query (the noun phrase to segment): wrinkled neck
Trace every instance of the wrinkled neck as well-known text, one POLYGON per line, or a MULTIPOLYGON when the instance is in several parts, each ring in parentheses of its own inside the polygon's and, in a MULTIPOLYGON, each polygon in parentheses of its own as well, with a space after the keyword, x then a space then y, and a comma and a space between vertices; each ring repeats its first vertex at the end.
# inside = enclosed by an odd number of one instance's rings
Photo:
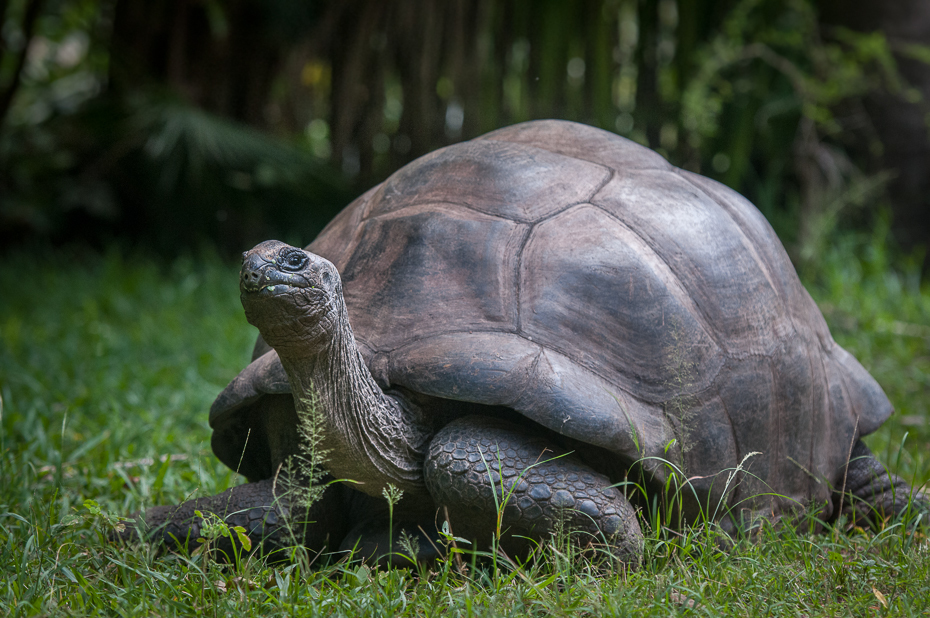
POLYGON ((337 479, 357 481, 355 488, 374 496, 380 496, 383 488, 390 483, 410 494, 426 492, 422 476, 422 464, 429 437, 429 429, 419 424, 418 411, 382 391, 371 375, 359 352, 344 305, 340 301, 330 338, 315 347, 309 355, 290 356, 279 353, 290 382, 299 415, 312 414, 310 407, 315 398, 316 411, 323 433, 322 448, 328 451, 324 467, 337 479))

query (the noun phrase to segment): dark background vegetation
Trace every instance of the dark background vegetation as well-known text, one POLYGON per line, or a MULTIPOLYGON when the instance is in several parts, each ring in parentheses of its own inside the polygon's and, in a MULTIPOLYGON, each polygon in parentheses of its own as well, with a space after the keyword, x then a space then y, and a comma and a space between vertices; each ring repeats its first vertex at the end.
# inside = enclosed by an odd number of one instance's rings
POLYGON ((536 118, 565 118, 599 126, 655 148, 675 164, 717 178, 751 198, 774 224, 800 268, 814 260, 838 230, 864 230, 890 214, 897 245, 910 253, 926 244, 930 233, 930 148, 926 120, 930 107, 930 7, 920 0, 463 0, 345 0, 0 0, 0 242, 4 249, 22 244, 140 245, 165 254, 206 243, 231 256, 270 236, 305 244, 353 197, 421 154, 508 124, 536 118))

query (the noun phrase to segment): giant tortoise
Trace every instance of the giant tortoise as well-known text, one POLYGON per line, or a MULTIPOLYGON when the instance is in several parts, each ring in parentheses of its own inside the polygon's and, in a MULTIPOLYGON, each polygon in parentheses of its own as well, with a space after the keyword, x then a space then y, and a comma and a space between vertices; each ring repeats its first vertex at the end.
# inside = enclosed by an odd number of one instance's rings
POLYGON ((447 516, 453 533, 485 544, 497 530, 504 550, 518 551, 566 524, 582 542, 601 543, 633 563, 641 551, 642 533, 626 480, 635 479, 652 493, 677 483, 685 522, 708 513, 732 530, 759 516, 774 519, 812 509, 825 521, 837 515, 843 486, 862 511, 894 516, 908 504, 908 485, 886 472, 860 440, 888 418, 893 409, 879 385, 852 356, 836 344, 775 234, 760 212, 740 195, 713 180, 674 167, 648 148, 605 131, 565 121, 536 121, 505 128, 421 157, 351 203, 305 250, 268 240, 244 254, 239 286, 246 317, 261 332, 251 362, 219 396, 210 411, 213 449, 218 458, 250 481, 216 496, 148 510, 143 521, 172 546, 201 533, 194 509, 216 512, 271 548, 297 542, 318 550, 369 544, 390 534, 383 492, 391 485, 404 492, 392 521, 429 537, 447 516), (314 418, 333 483, 313 506, 297 505, 287 489, 309 482, 293 463, 304 439, 297 427, 314 418))

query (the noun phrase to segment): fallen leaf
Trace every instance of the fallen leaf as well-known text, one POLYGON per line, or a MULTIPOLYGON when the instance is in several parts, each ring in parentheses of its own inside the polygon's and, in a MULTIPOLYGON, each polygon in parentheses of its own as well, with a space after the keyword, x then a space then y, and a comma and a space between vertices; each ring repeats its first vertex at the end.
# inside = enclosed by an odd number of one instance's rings
POLYGON ((873 586, 872 589, 874 595, 886 610, 888 607, 888 603, 883 593, 873 586))

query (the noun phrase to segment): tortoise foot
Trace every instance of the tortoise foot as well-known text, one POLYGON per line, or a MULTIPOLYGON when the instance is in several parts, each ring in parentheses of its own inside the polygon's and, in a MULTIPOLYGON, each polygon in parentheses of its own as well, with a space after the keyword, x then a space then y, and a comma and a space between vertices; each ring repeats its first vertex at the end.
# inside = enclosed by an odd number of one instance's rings
POLYGON ((608 546, 613 554, 628 563, 638 564, 642 552, 643 536, 633 507, 606 477, 585 464, 576 456, 510 423, 486 417, 471 416, 460 419, 444 427, 431 442, 424 469, 426 484, 438 506, 447 508, 454 535, 476 540, 482 546, 499 534, 500 545, 508 552, 524 553, 541 541, 564 529, 578 545, 608 546))
MULTIPOLYGON (((292 506, 282 491, 282 480, 267 479, 238 486, 216 495, 189 500, 177 505, 156 506, 134 516, 117 538, 122 541, 146 540, 160 545, 170 551, 193 551, 205 536, 205 524, 220 523, 229 528, 241 526, 250 540, 252 550, 268 555, 287 547, 301 544, 315 551, 327 548, 330 527, 325 525, 339 509, 329 491, 325 492, 321 500, 306 508, 292 506), (207 520, 195 514, 199 510, 207 520)), ((219 535, 211 544, 215 551, 229 558, 243 551, 234 533, 228 536, 219 535)))
POLYGON ((892 519, 906 512, 908 508, 914 508, 923 513, 930 513, 930 500, 924 495, 914 492, 907 482, 898 476, 888 472, 885 466, 876 459, 866 445, 860 440, 854 445, 846 474, 845 493, 843 512, 855 523, 870 525, 878 525, 888 519, 892 519))

